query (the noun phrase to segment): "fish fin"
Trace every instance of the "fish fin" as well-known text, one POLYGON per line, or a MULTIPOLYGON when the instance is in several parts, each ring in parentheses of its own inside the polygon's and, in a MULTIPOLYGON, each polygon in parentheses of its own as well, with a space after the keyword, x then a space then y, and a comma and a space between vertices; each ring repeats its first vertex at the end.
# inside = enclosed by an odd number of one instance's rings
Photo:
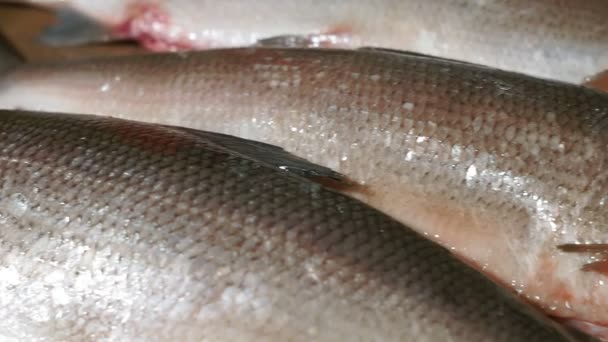
POLYGON ((352 33, 348 26, 340 25, 321 33, 298 35, 283 35, 265 38, 258 41, 255 45, 259 47, 288 48, 344 48, 352 46, 352 33))
POLYGON ((68 8, 58 8, 56 11, 57 15, 56 24, 46 28, 39 38, 41 42, 50 46, 73 46, 93 43, 108 42, 112 38, 110 32, 92 19, 83 15, 76 11, 68 8))
POLYGON ((332 189, 339 192, 347 194, 358 194, 362 195, 366 197, 370 197, 374 194, 372 190, 366 185, 360 184, 347 178, 346 177, 338 181, 332 178, 324 177, 312 177, 311 180, 327 188, 332 189))
POLYGON ((584 86, 605 92, 608 92, 608 70, 601 72, 591 77, 586 78, 584 83, 583 84, 584 86))
POLYGON ((214 144, 222 148, 228 149, 250 159, 268 164, 278 169, 296 174, 320 183, 325 182, 346 186, 353 183, 347 177, 330 169, 313 163, 305 159, 299 157, 277 146, 265 143, 237 137, 235 136, 180 127, 179 130, 187 132, 214 144))
MULTIPOLYGON (((558 246, 561 251, 569 253, 587 253, 604 255, 608 255, 608 244, 563 244, 558 246)), ((594 272, 602 274, 608 276, 608 259, 602 260, 585 264, 580 269, 587 272, 594 272)))
POLYGON ((259 47, 270 48, 308 48, 314 46, 309 36, 297 35, 280 35, 258 40, 255 45, 259 47))
POLYGON ((24 62, 24 58, 22 54, 15 49, 14 47, 4 35, 0 34, 0 74, 5 72, 24 62))
POLYGON ((603 244, 597 243, 599 244, 566 244, 558 245, 557 248, 564 252, 573 253, 608 253, 608 244, 603 244))
POLYGON ((356 50, 375 52, 382 52, 386 53, 399 54, 407 56, 414 56, 430 58, 437 59, 444 59, 435 56, 414 52, 407 50, 403 50, 384 48, 378 47, 364 46, 359 48, 356 50))
POLYGON ((400 50, 385 48, 364 46, 357 49, 357 50, 364 51, 395 54, 412 57, 419 57, 439 61, 455 63, 467 65, 489 69, 495 69, 490 67, 483 65, 467 62, 459 60, 445 58, 411 51, 407 50, 400 50))
POLYGON ((608 276, 608 260, 600 260, 602 261, 591 262, 593 263, 588 263, 582 266, 581 269, 582 270, 586 272, 593 272, 608 276))

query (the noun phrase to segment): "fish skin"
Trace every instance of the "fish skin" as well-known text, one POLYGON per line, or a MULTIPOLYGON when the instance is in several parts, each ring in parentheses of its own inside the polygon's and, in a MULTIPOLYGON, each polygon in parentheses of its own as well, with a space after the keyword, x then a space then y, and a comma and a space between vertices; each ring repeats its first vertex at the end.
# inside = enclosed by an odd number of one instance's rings
POLYGON ((605 127, 608 110, 608 95, 581 87, 547 81, 478 66, 413 55, 374 51, 291 49, 233 49, 202 52, 88 60, 78 62, 25 65, 0 80, 0 107, 107 115, 218 132, 277 145, 298 156, 334 170, 365 187, 365 191, 345 191, 444 245, 499 281, 512 288, 553 315, 601 324, 608 321, 608 295, 602 275, 578 270, 594 256, 566 254, 558 250, 557 245, 580 242, 608 242, 604 191, 608 186, 605 127))
POLYGON ((490 1, 468 0, 362 0, 348 1, 302 0, 296 2, 277 0, 259 0, 252 6, 244 0, 210 0, 130 1, 119 0, 115 1, 66 1, 60 3, 106 24, 116 37, 137 39, 149 48, 156 51, 232 47, 255 44, 259 40, 286 35, 303 37, 312 45, 342 47, 372 46, 405 50, 476 63, 551 79, 580 83, 589 77, 608 69, 608 21, 608 2, 601 0, 539 0, 532 2, 525 0, 490 1))
POLYGON ((0 334, 8 339, 58 341, 188 340, 231 341, 310 341, 360 340, 365 341, 569 341, 556 327, 474 270, 454 258, 450 252, 360 202, 283 171, 270 164, 257 161, 255 152, 246 155, 224 148, 208 133, 197 135, 182 129, 100 117, 7 111, 0 111, 0 227, 0 301, 0 334))

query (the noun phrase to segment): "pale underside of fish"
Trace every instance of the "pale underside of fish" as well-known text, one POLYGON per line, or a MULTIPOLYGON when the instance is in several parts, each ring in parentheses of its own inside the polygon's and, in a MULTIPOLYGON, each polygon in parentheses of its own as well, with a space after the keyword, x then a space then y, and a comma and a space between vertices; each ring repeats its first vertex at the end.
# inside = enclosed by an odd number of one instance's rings
MULTIPOLYGON (((604 325, 608 322, 608 279, 601 273, 580 271, 583 264, 590 270, 606 267, 599 253, 566 254, 556 247, 567 243, 608 243, 606 206, 608 182, 605 127, 608 110, 608 96, 591 90, 470 65, 411 55, 373 51, 270 49, 232 49, 183 54, 156 55, 25 66, 15 70, 0 81, 0 107, 99 114, 215 131, 278 145, 299 156, 342 173, 360 185, 341 189, 438 241, 555 316, 604 325)), ((596 251, 606 250, 601 244, 596 251)))
POLYGON ((251 45, 261 40, 286 35, 287 39, 270 39, 267 43, 344 47, 371 46, 406 50, 487 65, 541 77, 579 83, 586 78, 608 69, 608 2, 601 0, 576 1, 529 0, 454 0, 450 1, 430 0, 357 0, 353 1, 303 0, 296 1, 266 0, 253 2, 241 0, 196 0, 146 1, 136 0, 88 1, 30 1, 73 10, 103 23, 106 28, 102 30, 88 27, 65 12, 59 18, 68 24, 49 31, 44 40, 53 43, 81 43, 96 36, 100 39, 119 38, 136 39, 149 48, 155 50, 202 49, 251 45))
POLYGON ((292 156, 275 147, 211 133, 104 118, 21 112, 0 111, 0 335, 4 341, 311 341, 499 341, 574 341, 556 327, 474 270, 457 260, 450 252, 366 205, 278 168, 277 161, 311 170, 319 176, 336 176, 332 172, 292 156))

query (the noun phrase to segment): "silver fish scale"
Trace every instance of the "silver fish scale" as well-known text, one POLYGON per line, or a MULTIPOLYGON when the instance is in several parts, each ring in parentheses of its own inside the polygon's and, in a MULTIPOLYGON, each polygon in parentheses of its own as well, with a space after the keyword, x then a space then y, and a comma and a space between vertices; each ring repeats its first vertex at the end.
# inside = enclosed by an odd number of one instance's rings
POLYGON ((216 144, 182 130, 112 119, 3 111, 0 118, 0 337, 50 341, 189 340, 221 340, 332 341, 339 340, 390 341, 567 341, 556 329, 477 272, 456 260, 448 251, 359 202, 251 158, 238 156, 216 144))

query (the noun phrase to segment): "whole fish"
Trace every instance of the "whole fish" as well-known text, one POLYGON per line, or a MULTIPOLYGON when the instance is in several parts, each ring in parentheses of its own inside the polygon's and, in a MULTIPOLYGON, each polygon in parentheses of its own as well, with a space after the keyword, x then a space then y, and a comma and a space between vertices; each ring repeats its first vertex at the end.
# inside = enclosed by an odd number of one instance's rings
MULTIPOLYGON (((380 51, 317 50, 311 49, 231 49, 202 52, 85 60, 79 62, 23 65, 0 78, 0 108, 16 108, 106 115, 213 131, 278 145, 303 158, 345 174, 355 186, 336 186, 439 242, 496 279, 547 310, 550 314, 571 320, 579 326, 598 328, 608 323, 608 278, 600 272, 582 272, 582 266, 600 271, 605 264, 597 253, 566 253, 557 246, 579 243, 608 243, 607 195, 608 179, 605 126, 608 118, 608 95, 583 88, 472 65, 415 55, 380 51)), ((608 250, 604 244, 594 251, 608 250)))
POLYGON ((59 18, 64 24, 49 30, 43 38, 53 44, 80 43, 93 39, 135 39, 152 50, 201 49, 249 45, 259 42, 282 45, 350 47, 371 46, 406 50, 487 65, 542 77, 577 83, 608 68, 608 2, 604 0, 449 0, 359 0, 347 1, 325 0, 301 0, 297 1, 267 0, 253 2, 240 0, 142 0, 88 1, 27 1, 61 8, 59 18), (103 29, 89 25, 90 21, 82 20, 82 15, 93 19, 103 25, 103 29))
POLYGON ((219 134, 105 118, 39 113, 0 111, 0 335, 4 340, 85 341, 339 341, 573 341, 557 327, 542 318, 480 274, 454 258, 450 252, 362 203, 277 168, 278 161, 320 173, 334 174, 270 146, 219 134))

